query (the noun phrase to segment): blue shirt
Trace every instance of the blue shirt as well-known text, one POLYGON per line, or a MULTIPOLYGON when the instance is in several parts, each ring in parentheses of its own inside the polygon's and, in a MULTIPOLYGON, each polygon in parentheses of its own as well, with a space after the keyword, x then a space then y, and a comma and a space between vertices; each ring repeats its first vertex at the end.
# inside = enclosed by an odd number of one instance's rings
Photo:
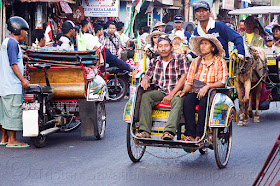
POLYGON ((22 94, 22 87, 21 82, 17 76, 14 73, 11 67, 11 66, 16 64, 18 67, 23 76, 24 68, 22 57, 22 53, 18 42, 14 37, 8 36, 3 42, 1 48, 0 72, 0 96, 3 96, 15 94, 22 94))
MULTIPOLYGON (((241 54, 245 56, 245 52, 243 40, 242 36, 237 32, 229 27, 223 22, 219 21, 215 21, 215 26, 214 28, 210 28, 207 32, 207 34, 211 34, 215 35, 222 45, 225 51, 227 59, 229 57, 228 48, 228 41, 229 41, 233 42, 238 51, 238 54, 241 54)), ((197 26, 194 30, 194 35, 196 36, 200 36, 197 31, 198 27, 197 26)))

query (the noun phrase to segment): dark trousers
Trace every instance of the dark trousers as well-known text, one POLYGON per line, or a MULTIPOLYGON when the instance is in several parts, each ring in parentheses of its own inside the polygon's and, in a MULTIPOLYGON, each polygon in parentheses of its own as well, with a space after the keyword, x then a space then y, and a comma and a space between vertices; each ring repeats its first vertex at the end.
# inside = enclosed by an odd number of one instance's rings
POLYGON ((205 118, 206 114, 206 110, 208 94, 207 94, 200 100, 198 100, 197 95, 198 94, 190 93, 188 94, 187 94, 185 100, 184 98, 183 107, 183 111, 185 122, 186 130, 185 135, 187 136, 191 136, 195 138, 197 136, 202 136, 204 132, 205 118), (198 105, 199 105, 198 119, 198 123, 196 125, 195 120, 195 106, 198 105))
POLYGON ((104 47, 102 50, 102 55, 105 61, 106 58, 106 63, 107 63, 111 66, 117 67, 121 69, 129 71, 130 69, 130 65, 125 62, 117 57, 111 53, 109 49, 105 48, 105 57, 104 54, 104 47))

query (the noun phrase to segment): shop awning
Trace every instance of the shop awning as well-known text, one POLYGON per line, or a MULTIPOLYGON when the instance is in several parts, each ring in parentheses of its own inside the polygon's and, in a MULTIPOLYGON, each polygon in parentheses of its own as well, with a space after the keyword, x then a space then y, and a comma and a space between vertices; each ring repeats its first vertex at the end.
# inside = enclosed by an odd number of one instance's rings
POLYGON ((36 2, 47 2, 52 3, 65 2, 73 4, 77 3, 76 2, 72 0, 21 0, 21 2, 29 2, 27 3, 36 2))
POLYGON ((231 11, 229 11, 229 14, 234 15, 254 15, 263 14, 278 13, 279 15, 280 11, 280 6, 257 6, 255 7, 251 7, 243 9, 238 9, 231 11))

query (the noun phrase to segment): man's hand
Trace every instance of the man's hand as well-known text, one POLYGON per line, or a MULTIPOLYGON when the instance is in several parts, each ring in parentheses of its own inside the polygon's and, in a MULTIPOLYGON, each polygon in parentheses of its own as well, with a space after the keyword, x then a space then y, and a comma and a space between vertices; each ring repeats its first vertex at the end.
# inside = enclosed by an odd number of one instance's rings
POLYGON ((209 86, 207 85, 205 85, 205 86, 201 88, 197 95, 197 97, 199 100, 205 96, 205 95, 208 91, 209 90, 209 86))
POLYGON ((161 102, 165 104, 170 104, 171 100, 172 100, 173 96, 172 97, 169 93, 169 95, 165 96, 161 102))
POLYGON ((29 86, 29 81, 25 79, 24 78, 21 82, 23 88, 28 88, 29 86))
POLYGON ((141 88, 142 86, 144 90, 147 90, 148 87, 149 89, 150 85, 149 80, 145 79, 142 79, 141 84, 141 88))
POLYGON ((176 94, 176 96, 181 97, 183 97, 185 94, 185 92, 180 90, 180 92, 179 90, 176 94))

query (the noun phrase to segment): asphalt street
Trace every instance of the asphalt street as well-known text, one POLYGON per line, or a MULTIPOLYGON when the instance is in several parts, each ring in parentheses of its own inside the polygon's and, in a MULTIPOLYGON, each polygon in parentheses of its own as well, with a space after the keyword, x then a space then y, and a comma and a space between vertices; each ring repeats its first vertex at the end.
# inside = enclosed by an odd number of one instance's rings
MULTIPOLYGON (((101 140, 96 140, 95 137, 81 138, 79 129, 70 133, 56 134, 49 136, 46 147, 38 149, 33 146, 25 149, 11 149, 4 147, 0 147, 0 185, 93 185, 236 185, 251 185, 262 167, 276 139, 280 132, 280 104, 272 103, 270 110, 261 112, 260 117, 261 123, 256 124, 251 121, 249 125, 245 127, 238 127, 234 122, 233 131, 233 144, 229 162, 226 168, 221 170, 217 167, 214 155, 214 151, 209 150, 207 155, 200 155, 199 151, 192 154, 188 154, 181 149, 172 149, 148 147, 147 151, 139 163, 132 163, 127 154, 126 145, 126 130, 127 124, 122 121, 122 115, 126 100, 115 103, 106 103, 107 117, 107 124, 105 138, 101 140)), ((19 133, 19 139, 31 144, 30 138, 22 138, 19 133)))

